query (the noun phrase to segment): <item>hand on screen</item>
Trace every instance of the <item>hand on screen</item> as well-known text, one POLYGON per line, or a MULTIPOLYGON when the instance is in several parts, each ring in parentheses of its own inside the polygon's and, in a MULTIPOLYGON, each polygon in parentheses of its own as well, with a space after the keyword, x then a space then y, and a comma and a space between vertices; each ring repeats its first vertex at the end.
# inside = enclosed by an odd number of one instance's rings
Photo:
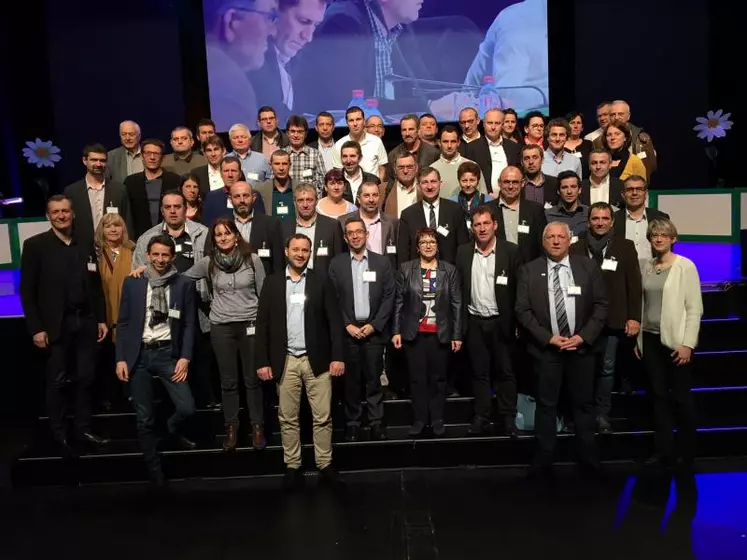
POLYGON ((454 121, 458 120, 460 111, 466 107, 477 107, 477 99, 468 93, 460 92, 453 92, 430 102, 430 111, 439 120, 454 121))

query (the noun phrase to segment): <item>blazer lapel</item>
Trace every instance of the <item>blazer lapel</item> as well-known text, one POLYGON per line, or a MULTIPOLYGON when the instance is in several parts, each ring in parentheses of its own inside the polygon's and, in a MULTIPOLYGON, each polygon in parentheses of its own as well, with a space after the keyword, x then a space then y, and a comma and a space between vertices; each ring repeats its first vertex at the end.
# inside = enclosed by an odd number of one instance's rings
POLYGON ((135 301, 138 302, 137 308, 138 312, 137 319, 137 324, 134 332, 142 333, 145 327, 145 319, 147 311, 147 298, 148 280, 143 277, 141 281, 134 283, 135 301))
POLYGON ((582 281, 581 274, 583 272, 580 266, 574 266, 574 260, 569 255, 569 262, 573 279, 574 285, 582 288, 582 293, 573 297, 575 313, 575 330, 574 334, 580 330, 579 328, 582 323, 583 304, 582 306, 583 298, 587 296, 584 292, 587 288, 582 281))
POLYGON ((394 245, 394 239, 392 234, 393 226, 392 221, 383 213, 380 214, 381 224, 381 254, 386 256, 386 248, 390 240, 391 240, 394 245))

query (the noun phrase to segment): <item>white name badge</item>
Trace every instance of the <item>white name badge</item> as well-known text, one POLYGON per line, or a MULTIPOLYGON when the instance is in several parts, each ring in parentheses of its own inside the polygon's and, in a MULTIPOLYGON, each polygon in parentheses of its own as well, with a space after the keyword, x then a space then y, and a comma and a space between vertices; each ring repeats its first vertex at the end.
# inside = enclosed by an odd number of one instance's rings
POLYGON ((395 245, 387 245, 386 248, 386 253, 389 254, 397 254, 397 250, 395 245))
POLYGON ((571 244, 574 244, 578 242, 578 236, 575 235, 571 237, 571 244))
POLYGON ((444 226, 439 226, 437 229, 437 233, 445 237, 448 237, 449 233, 449 230, 444 226))
POLYGON ((290 295, 290 303, 296 305, 300 305, 304 304, 305 298, 305 294, 299 293, 295 293, 290 295))
POLYGON ((308 169, 306 169, 301 173, 302 178, 307 178, 312 177, 313 173, 312 170, 308 169))
POLYGON ((366 282, 376 282, 376 271, 372 271, 368 270, 363 272, 363 281, 366 282))
POLYGON ((317 256, 324 256, 324 257, 328 256, 328 247, 319 247, 317 250, 317 256))
POLYGON ((580 296, 581 294, 581 287, 579 286, 569 285, 568 288, 568 295, 575 296, 580 296))
POLYGON ((249 336, 254 336, 256 331, 256 327, 251 326, 246 328, 246 335, 249 336))
POLYGON ((96 263, 90 262, 88 262, 87 265, 87 270, 90 272, 96 272, 97 270, 97 268, 96 263))
POLYGON ((647 156, 646 152, 642 152, 635 154, 638 158, 642 160, 647 158, 647 156))
POLYGON ((544 209, 551 209, 552 207, 552 206, 549 202, 545 202, 544 207, 544 209))
POLYGON ((180 319, 181 314, 179 309, 169 309, 168 316, 175 319, 180 319))
POLYGON ((503 275, 496 277, 496 285, 500 285, 507 286, 508 282, 508 280, 507 276, 503 275))
POLYGON ((525 224, 519 224, 517 227, 517 232, 523 234, 529 234, 530 230, 529 226, 525 224))
POLYGON ((266 248, 262 249, 258 249, 258 256, 261 258, 270 258, 271 254, 271 250, 266 248))
POLYGON ((276 214, 279 215, 287 215, 289 212, 289 207, 285 206, 277 206, 276 209, 276 214))
POLYGON ((245 175, 248 181, 249 180, 254 181, 258 181, 259 179, 259 175, 256 173, 246 173, 245 175))
POLYGON ((183 246, 180 244, 176 244, 175 247, 175 252, 177 253, 181 253, 183 249, 183 246))
POLYGON ((118 209, 117 207, 113 206, 109 206, 108 208, 107 206, 106 213, 109 214, 119 214, 118 209))
POLYGON ((227 199, 226 203, 226 207, 229 208, 233 208, 233 205, 231 200, 229 199, 227 199))
POLYGON ((602 270, 617 271, 618 261, 611 259, 604 259, 601 268, 602 270))
POLYGON ((472 221, 470 220, 466 220, 467 229, 471 229, 472 225, 472 221))

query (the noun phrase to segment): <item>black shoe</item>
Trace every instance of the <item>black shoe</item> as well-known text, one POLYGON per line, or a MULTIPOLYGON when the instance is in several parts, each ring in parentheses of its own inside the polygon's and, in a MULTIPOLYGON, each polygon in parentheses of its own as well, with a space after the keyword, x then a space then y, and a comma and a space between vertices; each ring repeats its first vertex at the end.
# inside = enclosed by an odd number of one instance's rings
POLYGON ((291 493, 300 490, 304 487, 305 481, 301 469, 287 468, 283 480, 282 484, 284 492, 291 493))
POLYGON ((485 434, 488 430, 489 424, 488 420, 478 416, 475 416, 472 422, 467 431, 467 435, 481 435, 485 434))
POLYGON ((344 487, 344 482, 332 465, 330 465, 320 470, 320 483, 328 486, 333 489, 339 489, 344 487))
POLYGON ((659 455, 661 454, 654 454, 647 459, 644 463, 644 467, 648 469, 662 469, 669 470, 672 466, 672 461, 670 457, 659 455))
POLYGON ((421 436, 423 431, 425 427, 424 423, 420 421, 415 421, 412 425, 408 431, 409 437, 417 437, 421 436))
POLYGON ((446 428, 443 420, 436 420, 432 422, 432 427, 433 435, 437 437, 441 437, 445 436, 446 432, 446 428))
POLYGON ((504 423, 504 429, 503 431, 504 435, 508 436, 512 439, 517 439, 519 436, 519 432, 515 425, 515 421, 512 417, 512 419, 508 420, 504 423))
POLYGON ((355 425, 348 425, 346 429, 344 440, 348 442, 355 442, 359 440, 359 427, 355 425))
POLYGON ((596 418, 597 426, 597 433, 606 435, 614 433, 613 432, 611 425, 608 419, 604 416, 600 416, 596 418))
POLYGON ((383 441, 387 440, 387 436, 385 430, 381 424, 375 424, 370 427, 370 437, 371 441, 383 441))
POLYGON ((395 391, 393 390, 388 386, 384 386, 383 388, 382 386, 383 399, 386 400, 397 400, 399 397, 395 391))
POLYGON ((193 450, 197 448, 197 444, 193 441, 180 434, 172 434, 171 438, 173 446, 179 449, 184 450, 193 450))
POLYGON ((456 398, 460 397, 460 394, 458 390, 454 387, 448 387, 447 390, 447 397, 450 398, 456 398))

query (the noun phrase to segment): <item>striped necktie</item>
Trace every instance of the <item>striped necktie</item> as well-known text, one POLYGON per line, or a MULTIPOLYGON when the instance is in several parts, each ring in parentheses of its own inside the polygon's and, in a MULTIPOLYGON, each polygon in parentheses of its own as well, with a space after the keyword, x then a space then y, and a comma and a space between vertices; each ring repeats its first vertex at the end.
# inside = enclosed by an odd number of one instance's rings
POLYGON ((571 336, 566 310, 564 297, 560 282, 559 275, 562 264, 557 264, 553 266, 554 273, 553 280, 554 302, 556 313, 556 317, 560 336, 567 337, 571 336))
POLYGON ((429 204, 430 208, 429 219, 429 227, 432 229, 436 229, 437 225, 436 224, 436 219, 434 206, 433 204, 429 204))

